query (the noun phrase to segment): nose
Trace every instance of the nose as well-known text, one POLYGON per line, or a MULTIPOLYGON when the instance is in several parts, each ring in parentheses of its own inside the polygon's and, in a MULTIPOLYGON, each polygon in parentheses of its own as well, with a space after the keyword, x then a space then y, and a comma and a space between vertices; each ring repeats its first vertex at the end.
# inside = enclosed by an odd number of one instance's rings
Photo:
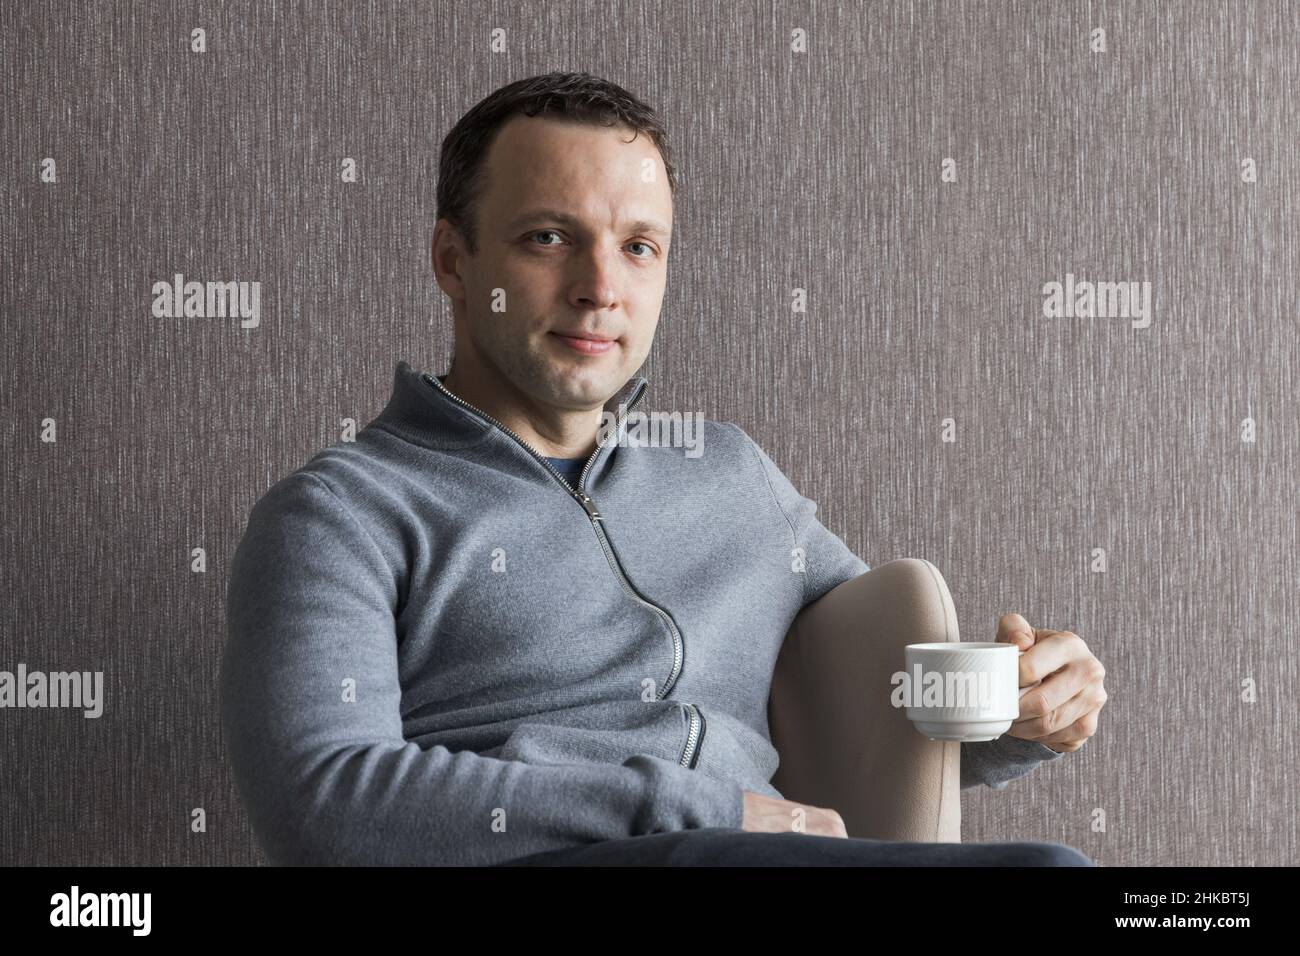
POLYGON ((618 304, 620 297, 617 283, 619 276, 620 265, 616 257, 620 254, 617 249, 611 250, 604 244, 592 244, 584 254, 572 258, 574 273, 570 288, 570 300, 573 305, 588 310, 602 310, 612 308, 618 304))

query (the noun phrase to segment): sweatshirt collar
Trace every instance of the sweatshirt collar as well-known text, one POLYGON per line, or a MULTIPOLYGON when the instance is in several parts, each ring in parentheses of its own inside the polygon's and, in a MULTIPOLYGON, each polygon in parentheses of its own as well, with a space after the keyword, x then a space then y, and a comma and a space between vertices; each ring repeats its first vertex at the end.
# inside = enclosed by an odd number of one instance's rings
MULTIPOLYGON (((374 423, 414 443, 433 448, 458 448, 476 444, 491 431, 505 429, 485 414, 450 394, 433 375, 419 372, 405 361, 399 361, 395 369, 392 396, 374 423)), ((604 404, 603 409, 616 416, 626 416, 627 408, 649 387, 645 376, 635 375, 613 396, 604 404)), ((620 439, 626 426, 626 421, 620 423, 619 434, 620 439)))

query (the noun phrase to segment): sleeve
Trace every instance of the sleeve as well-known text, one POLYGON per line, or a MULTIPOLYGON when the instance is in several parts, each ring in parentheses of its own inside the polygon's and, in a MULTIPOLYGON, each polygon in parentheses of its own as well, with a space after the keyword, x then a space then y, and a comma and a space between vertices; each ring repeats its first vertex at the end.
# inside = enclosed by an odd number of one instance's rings
MULTIPOLYGON (((870 570, 870 566, 852 552, 842 540, 822 525, 816 518, 817 505, 800 494, 760 446, 738 426, 730 422, 752 447, 762 466, 775 499, 790 524, 796 544, 805 551, 807 571, 804 605, 813 601, 840 584, 870 570)), ((961 744, 961 789, 984 784, 996 790, 1005 790, 1010 781, 1030 773, 1042 763, 1056 760, 1065 755, 1037 742, 1004 735, 994 740, 961 744)))
POLYGON ((223 733, 236 785, 257 839, 274 865, 484 865, 557 848, 666 831, 704 827, 741 828, 745 804, 741 784, 708 777, 657 757, 636 754, 621 764, 533 765, 435 746, 425 749, 403 738, 396 624, 399 578, 371 537, 321 477, 300 470, 272 487, 252 510, 247 529, 233 556, 227 596, 228 637, 222 662, 219 693, 223 733))
POLYGON ((870 570, 870 566, 850 550, 843 540, 821 524, 816 515, 818 508, 816 503, 800 494, 760 446, 742 428, 727 422, 741 434, 757 456, 765 475, 772 494, 790 526, 796 546, 803 551, 806 571, 803 605, 811 603, 835 587, 870 570))
POLYGON ((965 742, 961 743, 960 774, 960 790, 983 784, 997 790, 1005 790, 1011 781, 1027 775, 1043 763, 1060 759, 1064 754, 1037 742, 1004 734, 991 741, 965 742))

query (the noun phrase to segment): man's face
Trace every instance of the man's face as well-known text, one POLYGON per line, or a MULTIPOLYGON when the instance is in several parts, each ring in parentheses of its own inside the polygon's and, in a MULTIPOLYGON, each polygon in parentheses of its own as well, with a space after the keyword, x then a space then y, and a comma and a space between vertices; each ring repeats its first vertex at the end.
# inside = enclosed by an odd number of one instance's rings
POLYGON ((486 156, 484 189, 475 208, 479 253, 461 258, 458 267, 464 290, 464 319, 457 324, 457 375, 465 333, 486 376, 503 378, 539 404, 576 410, 598 408, 638 370, 651 348, 663 298, 673 213, 671 194, 661 156, 649 137, 620 128, 605 128, 517 115, 500 128, 486 156), (565 337, 584 335, 611 341, 583 345, 565 337))

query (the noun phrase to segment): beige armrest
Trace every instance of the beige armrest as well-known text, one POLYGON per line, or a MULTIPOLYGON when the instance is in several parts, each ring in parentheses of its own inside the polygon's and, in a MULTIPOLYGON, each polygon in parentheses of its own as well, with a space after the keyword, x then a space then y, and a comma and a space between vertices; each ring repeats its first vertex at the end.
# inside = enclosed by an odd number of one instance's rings
POLYGON ((788 799, 839 811, 849 836, 896 841, 960 842, 960 743, 931 740, 914 730, 903 709, 890 706, 891 674, 904 669, 904 648, 908 643, 958 641, 957 620, 950 593, 937 567, 923 559, 899 559, 879 566, 836 587, 801 611, 788 633, 775 666, 768 710, 770 734, 781 761, 771 783, 788 799))

